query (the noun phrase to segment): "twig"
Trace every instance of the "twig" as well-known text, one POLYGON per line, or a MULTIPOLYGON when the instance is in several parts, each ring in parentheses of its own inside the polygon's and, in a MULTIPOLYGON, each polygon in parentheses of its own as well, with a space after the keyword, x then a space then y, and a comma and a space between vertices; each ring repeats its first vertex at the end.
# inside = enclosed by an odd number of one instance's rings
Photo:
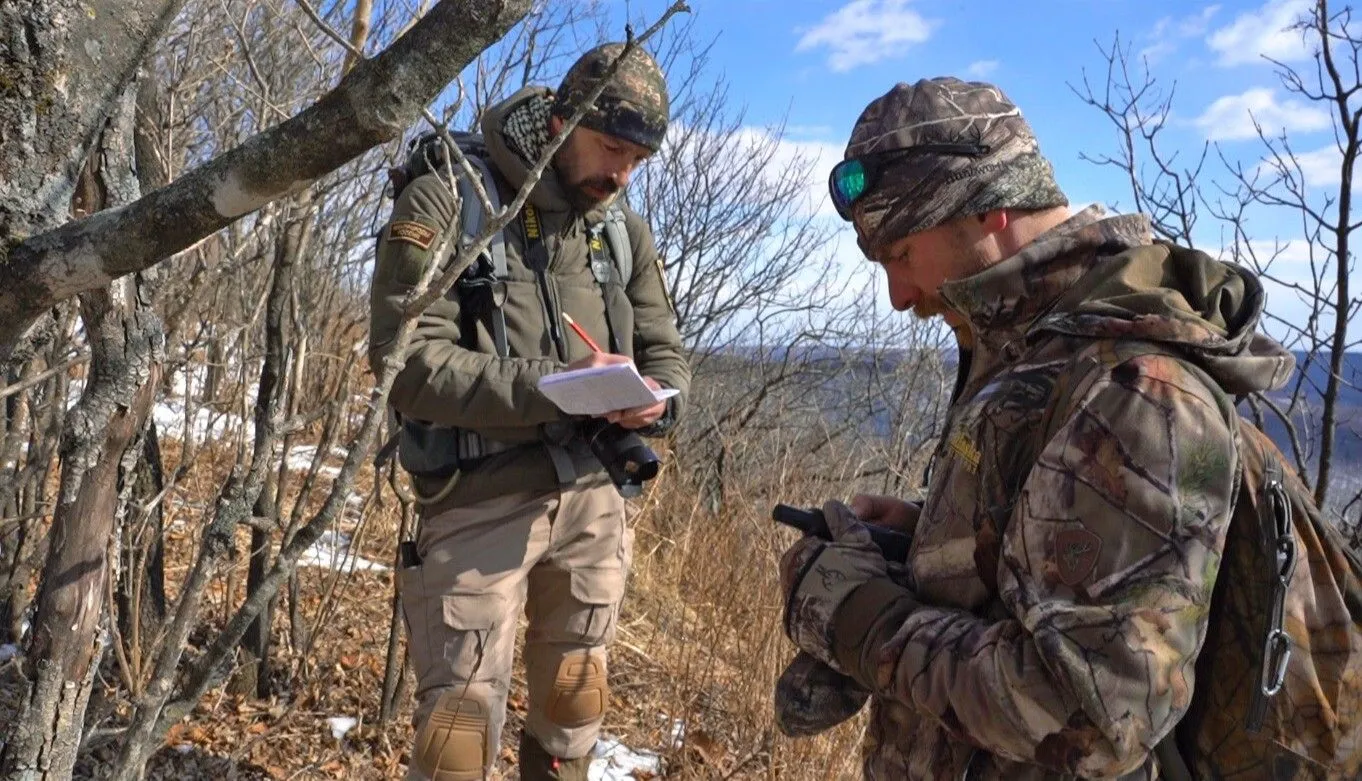
POLYGON ((0 399, 22 392, 39 384, 55 375, 72 367, 88 362, 90 358, 89 354, 74 357, 58 365, 44 371, 26 380, 0 388, 0 399))

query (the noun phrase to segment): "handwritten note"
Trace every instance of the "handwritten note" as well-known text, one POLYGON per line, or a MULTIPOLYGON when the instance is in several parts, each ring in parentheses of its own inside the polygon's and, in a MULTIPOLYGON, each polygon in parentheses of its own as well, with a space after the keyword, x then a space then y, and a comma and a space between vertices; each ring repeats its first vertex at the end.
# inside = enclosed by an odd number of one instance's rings
POLYGON ((671 397, 679 391, 672 389, 654 391, 648 387, 633 363, 621 363, 544 375, 537 382, 539 389, 564 412, 576 415, 601 416, 609 412, 647 406, 671 397))

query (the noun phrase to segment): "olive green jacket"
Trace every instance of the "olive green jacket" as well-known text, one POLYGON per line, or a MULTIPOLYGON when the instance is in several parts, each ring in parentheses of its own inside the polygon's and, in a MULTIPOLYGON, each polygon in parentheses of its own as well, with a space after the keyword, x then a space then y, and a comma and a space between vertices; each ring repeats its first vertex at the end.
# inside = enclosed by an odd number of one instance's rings
MULTIPOLYGON (((602 470, 583 442, 569 441, 573 469, 555 468, 544 441, 560 440, 569 418, 537 390, 537 379, 589 354, 589 348, 564 327, 560 312, 565 311, 604 348, 610 340, 605 313, 608 300, 619 352, 633 357, 640 373, 681 392, 670 400, 665 418, 645 433, 659 434, 679 418, 691 377, 651 231, 639 214, 624 206, 633 253, 632 278, 607 284, 604 297, 589 264, 588 228, 602 222, 604 205, 584 215, 572 209, 551 166, 534 188, 529 199, 539 213, 549 257, 547 297, 524 259, 526 246, 524 220, 515 218, 504 231, 507 259, 505 314, 509 357, 498 357, 485 318, 477 320, 476 350, 462 347, 460 303, 454 293, 434 303, 421 316, 390 397, 395 410, 407 418, 475 430, 489 439, 522 446, 490 457, 471 473, 463 474, 442 506, 462 505, 521 489, 550 488, 602 470), (552 339, 550 323, 555 324, 561 338, 552 339)), ((404 187, 379 238, 371 295, 370 363, 376 370, 394 346, 403 301, 434 259, 447 230, 458 234, 456 199, 438 174, 426 174, 404 187)), ((501 129, 503 117, 523 101, 547 99, 545 89, 526 87, 486 113, 481 127, 502 202, 508 204, 527 177, 529 164, 508 147, 501 129)), ((458 240, 455 234, 440 262, 447 262, 458 240)), ((417 485, 431 494, 437 485, 417 485)))

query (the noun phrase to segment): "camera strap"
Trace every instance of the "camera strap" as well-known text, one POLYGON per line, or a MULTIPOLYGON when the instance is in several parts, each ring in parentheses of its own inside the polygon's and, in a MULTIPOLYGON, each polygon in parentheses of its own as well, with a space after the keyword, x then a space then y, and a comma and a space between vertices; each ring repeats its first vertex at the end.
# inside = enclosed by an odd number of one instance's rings
POLYGON ((527 202, 522 209, 522 221, 526 243, 525 258, 526 264, 535 275, 541 294, 542 313, 553 344, 556 348, 560 359, 567 361, 567 350, 559 324, 559 317, 548 278, 548 270, 551 260, 543 235, 543 224, 537 209, 533 204, 527 202))
POLYGON ((621 353, 620 346, 610 313, 610 297, 608 285, 615 272, 615 266, 607 255, 607 251, 602 234, 602 226, 597 226, 589 231, 588 238, 589 255, 591 270, 599 288, 603 303, 605 320, 609 338, 609 348, 612 353, 621 353))

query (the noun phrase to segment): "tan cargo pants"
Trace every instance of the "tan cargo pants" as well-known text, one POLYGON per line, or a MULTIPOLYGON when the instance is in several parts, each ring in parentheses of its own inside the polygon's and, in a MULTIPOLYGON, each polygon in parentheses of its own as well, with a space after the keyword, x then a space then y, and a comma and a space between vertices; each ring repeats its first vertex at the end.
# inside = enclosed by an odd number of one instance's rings
POLYGON ((417 678, 416 738, 408 778, 423 781, 470 781, 486 777, 497 755, 511 677, 518 618, 523 609, 528 617, 525 654, 529 694, 526 730, 553 756, 569 759, 585 756, 594 746, 608 701, 606 646, 612 639, 631 559, 632 533, 626 526, 623 500, 607 478, 594 477, 548 493, 520 493, 446 511, 423 519, 416 544, 422 564, 398 572, 401 600, 409 635, 409 651, 417 678))

